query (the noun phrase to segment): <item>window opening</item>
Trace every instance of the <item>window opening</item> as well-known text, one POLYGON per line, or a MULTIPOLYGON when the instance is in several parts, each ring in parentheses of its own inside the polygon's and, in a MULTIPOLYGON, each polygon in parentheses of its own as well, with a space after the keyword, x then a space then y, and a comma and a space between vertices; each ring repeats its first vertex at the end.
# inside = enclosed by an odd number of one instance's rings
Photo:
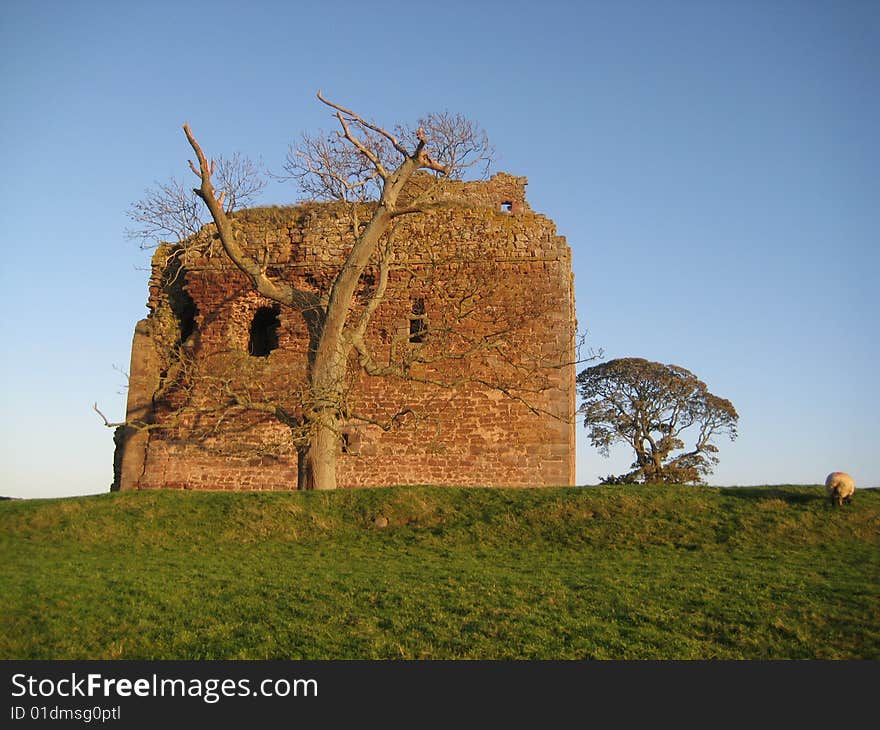
POLYGON ((186 272, 179 259, 175 258, 168 264, 163 275, 163 286, 167 294, 169 305, 177 321, 179 329, 179 344, 185 344, 196 331, 196 319, 197 309, 194 301, 185 287, 185 278, 186 272))
POLYGON ((279 314, 279 307, 260 307, 255 313, 251 325, 248 346, 248 353, 253 356, 262 357, 268 356, 270 352, 278 347, 278 329, 280 325, 279 314))
POLYGON ((427 332, 427 324, 424 299, 419 298, 413 301, 410 318, 409 338, 409 342, 414 343, 420 343, 424 342, 427 332))

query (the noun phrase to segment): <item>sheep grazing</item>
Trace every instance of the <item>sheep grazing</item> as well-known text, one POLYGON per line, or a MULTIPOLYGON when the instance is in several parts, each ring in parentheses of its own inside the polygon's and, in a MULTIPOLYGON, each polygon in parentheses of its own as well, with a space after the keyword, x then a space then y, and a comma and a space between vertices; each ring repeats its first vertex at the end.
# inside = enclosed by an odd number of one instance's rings
POLYGON ((850 503, 855 490, 855 486, 853 478, 849 474, 842 472, 832 472, 827 478, 825 483, 830 499, 832 506, 841 506, 844 502, 850 503))

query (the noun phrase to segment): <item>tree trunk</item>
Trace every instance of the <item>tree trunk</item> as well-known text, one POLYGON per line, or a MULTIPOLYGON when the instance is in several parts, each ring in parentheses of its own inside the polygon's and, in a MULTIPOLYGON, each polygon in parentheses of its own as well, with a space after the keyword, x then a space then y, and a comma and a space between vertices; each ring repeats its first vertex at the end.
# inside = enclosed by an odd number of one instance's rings
POLYGON ((391 193, 383 192, 382 198, 365 230, 357 238, 351 252, 334 280, 329 299, 314 346, 314 357, 310 364, 309 380, 311 404, 311 415, 306 417, 308 441, 304 457, 300 459, 299 488, 309 490, 336 490, 336 464, 341 428, 341 415, 351 342, 344 334, 352 300, 362 273, 391 220, 385 209, 385 200, 390 197, 393 204, 398 191, 391 193))
POLYGON ((311 430, 311 439, 300 462, 301 471, 298 482, 301 489, 310 490, 331 490, 336 489, 336 463, 339 434, 338 417, 328 411, 320 413, 311 430))
POLYGON ((325 328, 323 341, 319 343, 317 355, 309 376, 310 404, 304 416, 307 443, 304 447, 304 456, 300 461, 301 473, 298 480, 300 488, 308 490, 336 490, 336 465, 341 429, 341 410, 344 397, 344 383, 347 363, 345 351, 340 342, 341 338, 336 338, 335 347, 330 348, 325 328), (331 351, 328 356, 323 356, 327 350, 331 351))

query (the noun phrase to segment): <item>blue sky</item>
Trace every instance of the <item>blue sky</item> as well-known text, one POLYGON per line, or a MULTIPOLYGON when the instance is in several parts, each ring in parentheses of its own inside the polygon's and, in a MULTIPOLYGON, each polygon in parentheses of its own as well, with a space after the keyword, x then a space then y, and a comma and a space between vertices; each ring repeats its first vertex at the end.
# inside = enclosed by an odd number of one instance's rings
MULTIPOLYGON (((740 439, 723 442, 712 484, 819 483, 830 470, 849 470, 859 486, 880 486, 876 432, 880 424, 877 307, 880 192, 880 3, 855 1, 479 2, 408 3, 298 2, 62 2, 6 0, 0 5, 0 141, 3 162, 0 285, 3 415, 0 425, 1 495, 36 497, 106 492, 112 477, 112 435, 90 409, 96 400, 113 420, 124 415, 124 378, 134 323, 145 315, 147 255, 125 236, 127 208, 155 181, 186 177, 189 152, 180 126, 187 120, 210 155, 244 152, 279 170, 289 142, 303 131, 331 127, 332 121, 314 97, 317 89, 387 126, 436 110, 460 111, 484 125, 500 155, 496 168, 527 177, 530 205, 553 218, 573 250, 579 323, 606 357, 636 356, 686 366, 739 409, 740 439)), ((588 483, 629 466, 626 451, 605 460, 590 446, 579 424, 578 482, 588 483)), ((268 187, 264 202, 292 203, 298 192, 287 184, 268 187)))

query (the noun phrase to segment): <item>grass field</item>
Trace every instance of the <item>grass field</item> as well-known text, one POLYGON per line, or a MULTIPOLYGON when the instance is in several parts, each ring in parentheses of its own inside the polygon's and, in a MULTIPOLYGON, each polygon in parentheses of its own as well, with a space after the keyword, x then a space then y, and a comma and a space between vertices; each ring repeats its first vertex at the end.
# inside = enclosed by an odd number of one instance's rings
POLYGON ((852 505, 830 509, 822 488, 789 486, 741 488, 627 486, 527 490, 428 488, 396 488, 316 493, 229 493, 145 492, 62 499, 0 502, 0 606, 5 624, 0 640, 1 659, 811 659, 880 659, 880 490, 858 490, 852 505))

